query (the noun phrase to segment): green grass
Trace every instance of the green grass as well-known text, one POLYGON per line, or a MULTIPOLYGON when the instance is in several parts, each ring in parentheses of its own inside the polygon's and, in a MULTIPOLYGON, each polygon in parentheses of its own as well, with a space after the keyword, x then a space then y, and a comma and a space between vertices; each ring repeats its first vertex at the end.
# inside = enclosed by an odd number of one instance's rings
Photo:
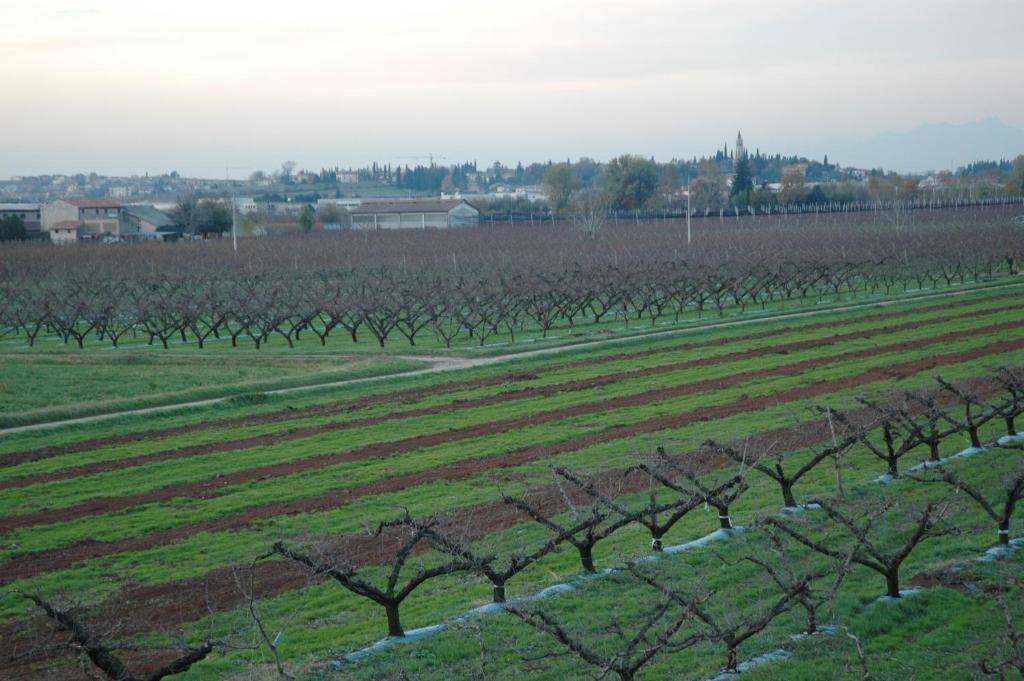
MULTIPOLYGON (((381 375, 421 368, 420 362, 385 356, 274 354, 260 356, 253 353, 226 354, 162 355, 155 351, 145 352, 118 349, 115 356, 98 350, 82 353, 0 353, 0 428, 230 396, 242 397, 264 391, 381 375)), ((240 406, 253 403, 244 400, 231 403, 240 406)))
MULTIPOLYGON (((321 389, 299 394, 269 396, 266 402, 260 405, 233 406, 222 404, 216 407, 192 410, 174 410, 137 416, 126 415, 114 419, 82 425, 0 436, 0 453, 68 443, 116 434, 179 426, 323 403, 328 396, 341 394, 337 389, 321 389)), ((888 307, 831 312, 797 319, 773 320, 769 317, 756 319, 757 323, 743 328, 722 328, 716 323, 695 327, 679 338, 670 336, 627 338, 621 343, 574 350, 572 354, 579 357, 599 357, 636 349, 696 340, 713 345, 716 341, 757 331, 799 327, 826 321, 843 323, 876 311, 913 313, 920 309, 922 314, 942 312, 947 305, 945 300, 917 301, 909 299, 888 307)), ((343 393, 346 399, 356 399, 402 388, 408 389, 440 384, 451 379, 441 375, 395 378, 385 384, 370 383, 345 387, 343 393)), ((996 289, 971 291, 955 300, 973 300, 982 302, 993 295, 1007 295, 1001 283, 996 289)), ((517 360, 514 364, 516 370, 528 371, 534 368, 546 368, 552 363, 550 357, 517 360)), ((513 365, 498 365, 471 371, 458 372, 460 377, 473 377, 494 375, 513 365)), ((85 412, 73 411, 49 416, 56 418, 79 416, 85 413, 97 413, 97 409, 86 405, 85 412)), ((264 354, 256 353, 255 361, 263 361, 274 354, 272 350, 264 354)), ((178 348, 188 361, 194 354, 185 353, 186 348, 178 348)), ((240 348, 231 352, 243 354, 248 351, 240 348)), ((78 351, 62 350, 73 356, 78 351)), ((11 424, 24 421, 18 417, 11 424)))
MULTIPOLYGON (((546 398, 468 411, 455 418, 424 417, 308 438, 254 449, 191 457, 186 462, 168 461, 0 492, 0 502, 15 516, 47 508, 63 508, 101 497, 115 497, 178 484, 196 482, 233 471, 310 457, 329 451, 347 451, 363 445, 513 417, 635 392, 691 382, 695 377, 684 372, 636 382, 624 381, 592 392, 559 394, 546 398)), ((231 513, 272 501, 280 502, 367 484, 393 476, 422 471, 483 456, 495 457, 521 447, 557 443, 607 428, 607 411, 472 439, 415 450, 383 459, 367 459, 220 489, 215 499, 185 500, 135 507, 139 513, 153 515, 160 529, 197 520, 196 511, 206 520, 220 513, 231 513)), ((894 353, 826 366, 798 375, 748 381, 737 387, 614 410, 615 424, 626 425, 661 416, 685 413, 746 398, 771 395, 813 381, 835 379, 899 361, 931 356, 935 350, 927 348, 910 352, 894 353)), ((63 537, 70 536, 65 529, 55 527, 35 527, 13 533, 14 542, 23 550, 47 538, 54 529, 63 537)), ((107 523, 108 532, 93 530, 90 537, 103 541, 139 528, 138 520, 119 511, 116 523, 107 523)), ((740 367, 721 364, 701 371, 701 380, 732 374, 740 367)), ((952 352, 982 344, 977 338, 943 345, 942 352, 952 352)), ((875 345, 872 340, 856 342, 845 349, 858 349, 875 345)), ((1005 339, 1024 337, 1023 330, 1004 334, 1005 339)), ((784 356, 787 363, 801 359, 802 352, 784 356)), ((811 356, 823 356, 824 350, 804 351, 811 356)), ((935 333, 923 328, 907 336, 935 333)), ((93 519, 71 522, 75 525, 92 524, 93 519)), ((978 319, 968 324, 975 327, 988 320, 978 319)), ((156 527, 145 523, 141 526, 150 532, 156 527)), ((82 529, 70 532, 71 536, 80 536, 82 529)))
MULTIPOLYGON (((201 351, 191 343, 174 343, 168 349, 146 344, 142 338, 126 339, 118 348, 90 338, 83 349, 61 343, 60 337, 42 336, 32 348, 18 337, 0 340, 0 428, 239 394, 391 373, 414 367, 414 363, 395 359, 395 354, 449 354, 454 350, 443 347, 426 335, 412 347, 399 336, 382 349, 369 339, 353 345, 344 333, 332 338, 324 347, 314 335, 306 332, 292 349, 275 336, 258 351, 242 340, 236 349, 227 342, 210 342, 201 351), (69 371, 76 373, 74 382, 65 381, 69 371)), ((553 329, 546 340, 528 323, 513 345, 506 336, 495 336, 484 349, 466 340, 454 351, 480 357, 518 351, 697 326, 711 328, 739 317, 754 319, 797 311, 825 312, 833 307, 883 300, 881 296, 860 293, 817 305, 775 301, 762 309, 729 307, 726 318, 697 318, 694 313, 685 315, 678 321, 667 318, 655 326, 644 320, 611 320, 598 324, 584 322, 553 329)), ((969 296, 978 291, 1006 286, 1006 279, 950 287, 969 296)), ((934 292, 924 291, 902 294, 909 301, 934 292)))
MULTIPOLYGON (((0 481, 182 447, 395 413, 393 420, 268 445, 139 466, 0 492, 0 511, 7 516, 214 478, 227 472, 356 449, 362 446, 555 410, 807 360, 1016 320, 1019 312, 991 312, 1012 302, 990 300, 1006 291, 972 293, 973 305, 947 311, 941 302, 900 305, 901 318, 863 323, 869 309, 739 327, 711 327, 692 334, 656 337, 441 375, 397 379, 283 397, 244 391, 212 413, 177 412, 14 435, 0 440, 0 455, 125 432, 136 432, 308 406, 350 404, 351 411, 267 424, 218 427, 83 451, 0 469, 0 481), (474 401, 525 387, 540 387, 858 330, 877 329, 905 321, 919 323, 909 330, 803 350, 619 380, 598 387, 479 406, 474 401), (485 387, 455 388, 409 401, 364 405, 360 401, 416 387, 447 386, 467 378, 502 376, 510 372, 533 375, 485 387), (454 405, 466 400, 462 409, 427 417, 402 417, 400 413, 427 406, 454 405), (763 328, 780 332, 768 340, 735 340, 763 328), (828 319, 835 327, 809 331, 800 327, 828 319), (950 322, 944 315, 970 311, 976 315, 950 322)), ((1001 364, 1024 364, 1023 350, 926 371, 907 379, 885 378, 822 396, 585 447, 566 445, 556 455, 460 479, 422 484, 385 494, 368 494, 336 507, 266 519, 237 531, 197 532, 170 544, 85 560, 68 568, 44 572, 13 586, 97 603, 140 585, 170 584, 249 561, 279 538, 299 545, 311 537, 358 533, 407 509, 417 517, 493 503, 499 491, 516 494, 551 482, 550 468, 556 464, 591 473, 625 468, 659 443, 686 452, 710 436, 720 440, 787 426, 814 404, 853 407, 855 396, 927 386, 936 372, 953 381, 980 375, 1001 364)), ((250 508, 357 487, 403 475, 486 458, 499 462, 504 454, 529 445, 560 445, 619 424, 638 423, 856 375, 864 371, 1024 337, 1024 328, 922 348, 836 361, 793 376, 774 376, 641 405, 570 417, 394 455, 333 465, 220 489, 210 496, 180 498, 12 532, 0 538, 0 555, 9 558, 65 547, 81 540, 111 541, 230 516, 250 508)), ((341 654, 379 638, 383 630, 380 609, 330 584, 319 584, 261 601, 270 627, 285 628, 282 650, 289 665, 304 670, 304 678, 390 678, 405 672, 412 678, 471 678, 479 662, 482 639, 489 678, 522 678, 523 650, 539 659, 527 665, 529 678, 589 678, 589 671, 570 658, 546 656, 552 645, 506 617, 497 617, 337 672, 323 665, 325 656, 341 654)), ((999 636, 989 606, 970 595, 939 589, 890 607, 898 616, 877 617, 881 577, 857 568, 836 605, 836 616, 863 636, 882 678, 905 678, 908 669, 966 679, 966 664, 935 661, 955 654, 958 640, 977 654, 991 654, 999 636)), ((741 541, 728 542, 659 565, 681 583, 699 576, 700 586, 722 592, 721 613, 756 608, 770 591, 750 573, 722 568, 719 557, 735 562, 743 550, 764 551, 763 538, 752 532, 741 541)), ((750 678, 843 678, 852 653, 846 640, 791 642, 796 616, 784 618, 740 649, 744 658, 785 644, 797 656, 753 673, 750 678)), ((964 534, 924 545, 908 564, 906 575, 956 571, 992 581, 1000 568, 973 563, 995 534, 983 515, 961 501, 964 534)), ((645 591, 620 579, 593 581, 578 595, 545 603, 579 630, 600 641, 602 624, 618 614, 627 626, 642 608, 645 591)), ((436 622, 488 601, 489 586, 478 578, 430 581, 402 607, 407 629, 436 622)), ((942 495, 943 489, 902 482, 884 489, 870 482, 884 467, 862 449, 848 457, 843 475, 852 501, 869 505, 892 493, 911 506, 942 495)), ((645 678, 705 678, 721 663, 718 648, 704 646, 657 661, 645 678)), ((578 561, 572 552, 560 550, 510 583, 511 594, 529 593, 578 574, 578 561)), ((244 676, 253 660, 266 662, 265 654, 236 650, 219 654, 182 678, 217 679, 244 676)), ((781 505, 776 483, 755 476, 752 488, 732 510, 742 524, 781 505)), ((633 528, 598 547, 598 564, 609 567, 646 551, 646 532, 633 528)), ((543 539, 545 531, 527 523, 485 536, 480 547, 524 546, 543 539)), ((193 638, 209 627, 224 636, 244 625, 244 612, 232 609, 187 626, 193 638)), ((669 543, 691 540, 714 528, 714 514, 697 511, 669 533, 669 543)), ((979 466, 991 453, 956 464, 994 491, 1006 471, 995 465, 979 466)), ((799 497, 834 493, 833 471, 822 466, 796 488, 799 497)), ((0 595, 0 621, 11 623, 24 615, 24 606, 17 597, 0 595)), ((949 454, 963 444, 952 440, 943 445, 949 454)), ((885 531, 901 532, 902 516, 885 531)), ((788 458, 796 465, 805 454, 797 452, 788 458)), ((1021 566, 1018 556, 1004 564, 1021 566)))

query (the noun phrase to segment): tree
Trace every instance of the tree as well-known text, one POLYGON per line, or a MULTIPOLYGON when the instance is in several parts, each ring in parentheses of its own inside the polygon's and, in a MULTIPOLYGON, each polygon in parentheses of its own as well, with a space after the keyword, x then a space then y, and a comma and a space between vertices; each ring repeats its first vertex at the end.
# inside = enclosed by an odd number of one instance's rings
POLYGON ((545 171, 543 182, 550 204, 557 214, 561 215, 568 206, 572 194, 578 186, 569 163, 559 163, 551 166, 545 171))
POLYGON ((632 681, 643 667, 662 651, 677 652, 703 641, 703 634, 692 635, 680 640, 675 635, 692 616, 688 609, 677 609, 673 595, 665 595, 658 604, 649 610, 634 634, 628 636, 617 622, 612 622, 607 628, 613 635, 617 652, 607 652, 607 641, 598 647, 589 645, 545 611, 528 609, 518 606, 507 606, 506 611, 565 647, 574 655, 601 671, 599 678, 605 678, 613 674, 621 681, 632 681))
POLYGON ((680 190, 680 185, 676 171, 675 165, 671 162, 661 166, 661 170, 656 193, 652 200, 661 206, 667 207, 672 203, 672 197, 680 190))
POLYGON ((381 523, 375 535, 380 536, 389 528, 397 528, 407 535, 396 553, 383 588, 374 584, 368 576, 360 574, 359 570, 342 559, 325 556, 320 558, 288 548, 281 541, 275 544, 271 551, 306 567, 312 574, 330 577, 343 587, 353 593, 371 600, 384 608, 387 617, 388 637, 404 637, 405 633, 400 621, 399 610, 403 601, 425 582, 444 575, 467 571, 476 567, 478 559, 466 553, 454 542, 439 532, 437 520, 417 521, 407 515, 395 521, 381 523), (430 566, 421 566, 401 587, 398 583, 404 567, 420 545, 436 549, 449 556, 449 560, 430 566))
POLYGON ((793 490, 795 484, 824 460, 841 456, 857 440, 856 436, 848 436, 842 440, 825 446, 808 447, 811 457, 795 471, 787 474, 783 466, 784 456, 783 452, 764 452, 757 455, 749 454, 746 446, 739 450, 733 447, 719 444, 712 440, 708 440, 704 444, 719 454, 727 457, 744 466, 748 466, 774 480, 780 485, 785 508, 794 508, 798 506, 793 490))
POLYGON ((732 186, 730 192, 730 197, 734 198, 752 191, 753 185, 749 160, 745 154, 737 160, 732 186))
MULTIPOLYGON (((577 505, 569 494, 562 494, 574 518, 574 522, 569 526, 558 524, 539 509, 523 499, 504 497, 506 503, 520 510, 551 532, 559 539, 569 543, 576 548, 580 558, 582 568, 587 572, 597 572, 593 560, 593 550, 596 545, 624 527, 632 523, 632 518, 608 511, 599 502, 586 507, 577 505)), ((556 469, 555 473, 563 479, 573 482, 574 475, 564 469, 556 469)))
POLYGON ((721 643, 725 647, 726 657, 725 672, 736 672, 738 668, 738 646, 764 630, 774 619, 788 611, 806 595, 811 581, 820 575, 807 575, 790 582, 780 578, 776 583, 784 590, 767 609, 751 614, 742 614, 737 609, 729 608, 724 615, 719 615, 705 604, 717 594, 693 594, 679 591, 650 574, 639 570, 636 565, 630 565, 630 572, 636 577, 659 591, 706 627, 707 631, 701 633, 701 638, 721 643))
POLYGON ((700 176, 689 185, 690 198, 689 203, 694 210, 702 210, 707 213, 724 209, 727 205, 727 190, 725 178, 722 174, 717 163, 712 160, 707 159, 700 161, 699 168, 700 176))
POLYGON ((316 212, 312 205, 307 204, 302 207, 299 217, 299 222, 304 231, 311 231, 316 222, 316 212))
POLYGON ((779 199, 781 204, 790 205, 800 202, 803 198, 805 190, 805 178, 803 170, 797 168, 793 168, 786 171, 783 176, 781 188, 779 194, 779 199))
POLYGON ((217 644, 208 640, 202 646, 187 649, 183 655, 165 664, 156 670, 147 674, 138 675, 130 671, 125 663, 115 653, 116 649, 82 621, 80 617, 71 609, 61 609, 37 594, 23 593, 24 598, 30 600, 62 629, 70 634, 70 644, 79 648, 89 659, 91 663, 113 681, 158 681, 166 677, 188 671, 193 665, 207 657, 213 650, 217 644))
POLYGON ((658 457, 649 463, 642 463, 626 472, 642 472, 674 494, 669 501, 659 500, 656 490, 652 488, 646 505, 639 508, 631 508, 600 489, 592 482, 563 469, 555 469, 557 473, 571 482, 611 512, 647 528, 651 535, 652 551, 663 551, 663 536, 690 512, 703 504, 711 504, 746 488, 741 475, 734 476, 725 482, 712 488, 703 484, 693 472, 674 465, 660 447, 658 457), (675 479, 684 476, 689 482, 689 486, 675 479))
POLYGON ((609 162, 606 171, 608 182, 607 191, 612 208, 631 210, 642 209, 654 194, 659 183, 659 174, 656 162, 638 156, 624 155, 613 159, 609 162))
POLYGON ((839 560, 847 560, 875 571, 884 576, 886 580, 887 595, 892 598, 901 598, 899 574, 900 567, 918 545, 927 539, 952 534, 953 528, 940 526, 944 519, 948 506, 938 508, 931 504, 927 505, 917 518, 912 532, 900 547, 886 552, 869 537, 878 520, 891 512, 897 505, 889 500, 859 519, 848 516, 830 503, 818 499, 814 503, 818 504, 835 524, 843 528, 855 541, 853 549, 845 551, 828 546, 825 542, 812 539, 781 519, 768 516, 763 522, 776 527, 805 546, 826 556, 839 560))
POLYGON ((18 241, 27 239, 27 234, 24 222, 22 218, 16 215, 8 215, 0 220, 0 242, 5 241, 18 241))
POLYGON ((195 211, 194 226, 195 231, 206 234, 221 234, 230 230, 233 222, 231 208, 225 201, 211 198, 205 198, 199 201, 195 211))
POLYGON ((1004 644, 1006 652, 1002 660, 994 662, 984 658, 980 663, 980 669, 985 675, 992 676, 998 675, 1000 679, 1006 678, 1006 670, 1014 669, 1020 676, 1024 678, 1024 640, 1019 632, 1007 601, 1008 592, 1004 590, 995 597, 996 606, 1001 612, 1003 616, 1005 627, 1004 644))
POLYGON ((338 204, 331 202, 325 202, 318 207, 316 219, 323 223, 340 223, 343 219, 343 213, 341 208, 338 204))
POLYGON ((583 190, 574 196, 571 206, 571 219, 582 231, 587 238, 595 239, 602 230, 607 220, 607 210, 606 195, 594 190, 583 190))
POLYGON ((172 210, 172 214, 177 224, 187 233, 191 235, 196 234, 199 220, 199 209, 200 197, 195 191, 190 189, 180 196, 175 206, 172 210))
POLYGON ((954 472, 948 469, 937 472, 934 477, 913 477, 913 479, 922 482, 937 482, 949 484, 958 494, 961 490, 978 505, 997 526, 998 545, 1008 546, 1010 542, 1010 523, 1018 502, 1024 499, 1024 467, 1019 467, 1014 471, 1002 476, 1006 483, 1001 496, 1001 509, 998 502, 991 502, 980 489, 966 482, 954 472))

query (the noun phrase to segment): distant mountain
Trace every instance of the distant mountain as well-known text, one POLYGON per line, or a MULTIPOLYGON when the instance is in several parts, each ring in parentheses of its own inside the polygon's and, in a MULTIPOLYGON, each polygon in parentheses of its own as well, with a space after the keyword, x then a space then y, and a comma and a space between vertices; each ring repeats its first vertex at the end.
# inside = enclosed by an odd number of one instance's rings
POLYGON ((870 168, 879 167, 900 172, 913 172, 954 169, 979 160, 1011 159, 1024 152, 1024 130, 1008 126, 996 117, 962 124, 935 123, 923 125, 904 133, 887 132, 865 140, 837 140, 828 145, 828 156, 843 165, 870 168))

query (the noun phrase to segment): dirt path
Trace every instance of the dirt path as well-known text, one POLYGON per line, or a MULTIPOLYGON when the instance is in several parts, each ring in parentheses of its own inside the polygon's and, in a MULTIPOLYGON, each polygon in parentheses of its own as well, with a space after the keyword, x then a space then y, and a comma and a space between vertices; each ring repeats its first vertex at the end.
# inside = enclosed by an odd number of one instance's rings
MULTIPOLYGON (((104 543, 85 541, 59 549, 32 554, 10 560, 0 566, 2 584, 68 567, 80 561, 120 553, 134 552, 170 543, 203 532, 219 532, 241 529, 276 516, 333 510, 365 497, 390 493, 433 482, 466 480, 490 471, 511 468, 530 462, 641 434, 680 428, 695 422, 720 419, 792 402, 805 400, 887 379, 904 378, 937 367, 971 361, 984 357, 1024 349, 1024 339, 999 341, 973 349, 894 364, 885 368, 874 368, 853 376, 821 381, 757 398, 743 397, 731 403, 680 414, 658 417, 627 426, 611 426, 599 432, 557 444, 526 447, 495 457, 456 462, 430 470, 396 476, 359 487, 339 490, 308 498, 268 504, 212 520, 151 533, 145 536, 104 543)), ((931 345, 943 339, 929 339, 931 345)))
MULTIPOLYGON (((0 482, 0 491, 115 470, 119 470, 161 461, 181 459, 199 455, 266 446, 327 433, 375 425, 392 420, 451 413, 455 411, 506 403, 511 401, 549 396, 562 392, 579 391, 616 383, 620 381, 756 358, 824 347, 851 340, 863 339, 941 324, 975 316, 976 312, 971 311, 922 321, 911 321, 871 329, 735 352, 726 354, 566 382, 555 385, 512 390, 473 400, 457 400, 453 402, 379 416, 287 430, 273 434, 178 448, 121 459, 93 463, 42 474, 32 475, 0 482)), ((987 314, 1023 310, 1019 304, 988 310, 987 314)))
MULTIPOLYGON (((563 345, 482 358, 435 357, 431 367, 412 371, 267 391, 267 395, 285 395, 382 381, 397 378, 410 377, 491 365, 529 358, 558 354, 563 352, 635 341, 641 339, 689 334, 720 328, 731 328, 781 320, 798 319, 855 310, 906 304, 911 302, 958 297, 986 291, 995 291, 1024 286, 1024 282, 1012 282, 997 285, 927 294, 904 298, 856 303, 820 309, 814 309, 662 331, 563 345)), ((209 406, 225 402, 230 396, 160 406, 1 429, 0 436, 86 423, 90 423, 117 418, 209 406)), ((432 361, 427 357, 416 356, 412 359, 432 361)))

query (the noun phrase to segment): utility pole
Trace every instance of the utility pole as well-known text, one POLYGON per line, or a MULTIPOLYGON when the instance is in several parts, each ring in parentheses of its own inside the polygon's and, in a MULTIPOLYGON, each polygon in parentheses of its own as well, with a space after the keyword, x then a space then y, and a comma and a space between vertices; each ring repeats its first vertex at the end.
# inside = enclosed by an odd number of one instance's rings
POLYGON ((686 206, 687 216, 687 244, 690 245, 691 241, 691 206, 690 183, 690 179, 688 176, 687 181, 687 202, 686 206))
MULTIPOLYGON (((237 255, 237 222, 236 215, 237 191, 232 184, 229 193, 231 202, 232 214, 232 242, 233 252, 237 255)), ((226 166, 225 171, 226 180, 230 183, 230 166, 226 166)))

